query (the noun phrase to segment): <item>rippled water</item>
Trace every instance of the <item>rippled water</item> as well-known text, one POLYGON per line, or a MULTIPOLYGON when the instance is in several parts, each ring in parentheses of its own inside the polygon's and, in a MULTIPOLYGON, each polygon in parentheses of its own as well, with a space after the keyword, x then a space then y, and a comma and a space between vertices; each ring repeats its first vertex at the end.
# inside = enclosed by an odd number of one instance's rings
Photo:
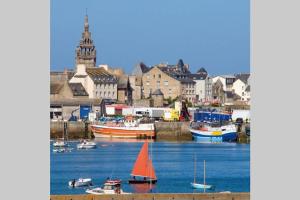
MULTIPOLYGON (((203 144, 195 142, 186 142, 182 143, 176 142, 154 142, 148 146, 152 148, 153 162, 158 180, 157 184, 152 188, 152 192, 161 193, 180 193, 203 192, 198 190, 194 190, 189 186, 194 177, 194 152, 197 156, 197 180, 203 183, 203 160, 206 159, 206 183, 215 186, 215 192, 225 191, 238 192, 250 192, 250 144, 225 143, 219 144, 203 144)), ((119 178, 123 180, 122 189, 127 192, 149 192, 149 185, 130 185, 125 182, 129 179, 133 165, 143 143, 142 141, 132 141, 132 142, 116 140, 111 141, 105 140, 97 140, 97 148, 89 150, 77 150, 76 147, 77 142, 70 143, 73 150, 67 153, 52 153, 52 142, 50 147, 51 177, 51 194, 84 194, 87 188, 77 188, 73 189, 68 187, 68 181, 72 179, 76 179, 80 177, 87 178, 92 178, 94 185, 101 185, 107 177, 119 178)))

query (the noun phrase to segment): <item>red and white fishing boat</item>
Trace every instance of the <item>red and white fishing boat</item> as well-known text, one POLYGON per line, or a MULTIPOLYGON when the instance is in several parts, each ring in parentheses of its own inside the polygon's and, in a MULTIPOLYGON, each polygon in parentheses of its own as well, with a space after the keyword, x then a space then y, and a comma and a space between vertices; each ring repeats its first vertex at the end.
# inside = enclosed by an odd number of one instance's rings
POLYGON ((95 137, 106 137, 127 138, 151 138, 155 137, 154 123, 141 123, 133 118, 133 116, 127 116, 124 121, 125 122, 117 123, 109 122, 102 125, 91 125, 92 132, 94 133, 95 137))
POLYGON ((145 143, 143 145, 137 158, 131 173, 132 178, 128 181, 130 185, 131 184, 145 184, 143 183, 155 184, 157 181, 157 179, 154 168, 152 164, 152 160, 149 158, 148 151, 148 143, 146 140, 145 143))

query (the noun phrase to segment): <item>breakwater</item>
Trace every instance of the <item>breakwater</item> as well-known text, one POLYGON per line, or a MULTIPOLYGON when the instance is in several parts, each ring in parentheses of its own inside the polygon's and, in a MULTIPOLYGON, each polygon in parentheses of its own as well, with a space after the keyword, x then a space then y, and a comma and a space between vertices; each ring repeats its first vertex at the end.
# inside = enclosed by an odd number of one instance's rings
POLYGON ((137 194, 115 195, 108 195, 110 194, 102 195, 52 195, 50 196, 50 200, 183 200, 181 199, 188 200, 250 200, 250 193, 195 193, 177 193, 179 194, 174 193, 162 194, 157 193, 155 194, 137 194))

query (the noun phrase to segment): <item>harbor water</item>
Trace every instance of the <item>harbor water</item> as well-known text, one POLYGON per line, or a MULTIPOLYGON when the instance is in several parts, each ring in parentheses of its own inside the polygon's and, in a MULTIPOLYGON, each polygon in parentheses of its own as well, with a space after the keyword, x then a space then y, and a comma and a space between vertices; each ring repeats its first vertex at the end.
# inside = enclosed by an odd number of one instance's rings
POLYGON ((204 144, 193 141, 189 142, 149 142, 149 153, 152 158, 158 182, 154 185, 143 184, 141 185, 130 185, 126 182, 130 177, 131 171, 138 154, 143 144, 143 140, 122 140, 96 139, 97 149, 81 150, 76 149, 76 145, 80 142, 69 142, 72 152, 58 153, 53 152, 52 141, 50 145, 50 194, 85 194, 86 188, 71 188, 67 185, 69 180, 81 178, 92 178, 94 186, 101 186, 107 177, 122 179, 122 188, 125 192, 142 193, 152 192, 157 193, 185 193, 202 192, 204 191, 192 189, 190 184, 194 179, 194 154, 197 158, 196 166, 196 181, 203 184, 203 160, 206 160, 206 183, 215 186, 214 190, 205 192, 220 192, 224 191, 239 192, 250 192, 250 144, 227 143, 211 144, 204 144))

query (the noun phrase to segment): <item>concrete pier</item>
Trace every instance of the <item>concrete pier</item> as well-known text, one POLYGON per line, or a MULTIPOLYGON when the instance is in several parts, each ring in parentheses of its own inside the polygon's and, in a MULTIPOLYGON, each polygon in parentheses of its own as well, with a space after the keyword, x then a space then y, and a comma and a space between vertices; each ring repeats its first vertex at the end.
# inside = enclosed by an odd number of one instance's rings
POLYGON ((177 193, 179 194, 173 193, 158 193, 156 194, 137 194, 115 195, 62 195, 52 195, 50 196, 50 200, 250 200, 250 193, 204 193, 177 193))

